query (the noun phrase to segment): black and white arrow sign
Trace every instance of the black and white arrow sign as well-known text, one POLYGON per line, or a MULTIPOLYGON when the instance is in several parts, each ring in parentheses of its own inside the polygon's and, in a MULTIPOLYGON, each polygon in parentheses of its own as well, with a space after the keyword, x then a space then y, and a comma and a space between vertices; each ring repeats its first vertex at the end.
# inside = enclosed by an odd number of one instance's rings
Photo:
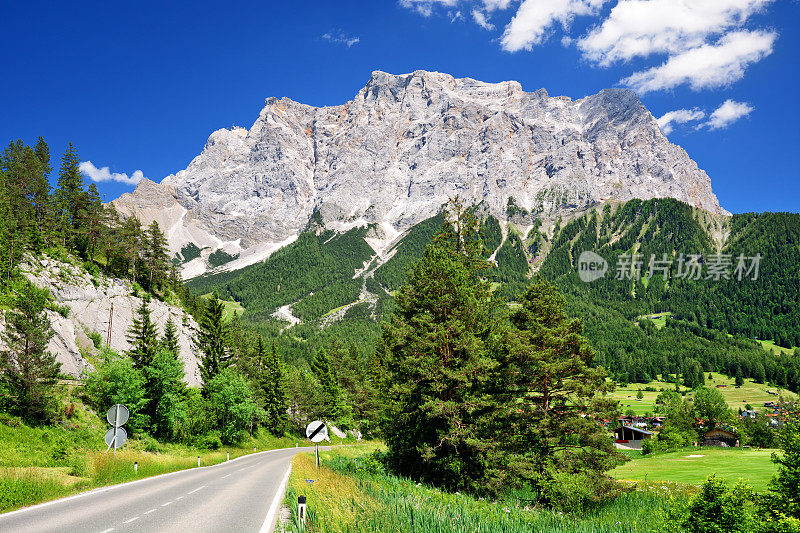
POLYGON ((314 421, 309 423, 306 429, 306 437, 316 444, 326 439, 328 435, 328 431, 327 427, 324 422, 318 421, 314 421))

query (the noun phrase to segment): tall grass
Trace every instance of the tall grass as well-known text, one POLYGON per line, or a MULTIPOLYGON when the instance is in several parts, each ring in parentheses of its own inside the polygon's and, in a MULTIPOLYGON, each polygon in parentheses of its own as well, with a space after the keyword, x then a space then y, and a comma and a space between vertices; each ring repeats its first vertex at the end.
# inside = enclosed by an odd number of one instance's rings
MULTIPOLYGON (((681 498, 686 494, 678 485, 642 485, 640 489, 626 494, 585 515, 575 516, 531 507, 529 502, 513 499, 490 501, 456 493, 449 493, 397 477, 364 469, 354 471, 350 460, 343 460, 341 451, 324 454, 323 465, 316 471, 312 455, 302 454, 295 458, 286 501, 296 518, 297 514, 297 496, 307 496, 308 521, 303 531, 326 533, 375 532, 411 532, 430 533, 459 532, 492 533, 498 532, 611 533, 655 532, 663 530, 661 517, 671 495, 681 498)), ((295 517, 293 521, 283 527, 288 531, 302 531, 295 517)))

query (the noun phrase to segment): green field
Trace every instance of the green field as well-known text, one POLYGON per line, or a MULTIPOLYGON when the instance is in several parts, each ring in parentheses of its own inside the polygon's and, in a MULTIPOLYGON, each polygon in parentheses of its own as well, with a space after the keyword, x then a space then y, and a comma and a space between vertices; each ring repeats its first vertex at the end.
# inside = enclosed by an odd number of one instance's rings
MULTIPOLYGON (((224 306, 223 313, 223 319, 228 320, 231 318, 234 312, 238 313, 241 316, 245 309, 241 303, 234 301, 221 300, 224 306)), ((211 296, 211 293, 202 296, 202 298, 207 298, 211 296)))
POLYGON ((766 351, 772 350, 775 354, 792 355, 797 348, 786 348, 778 346, 771 340, 756 340, 763 346, 766 351))
POLYGON ((611 471, 611 475, 619 479, 641 481, 670 481, 698 485, 704 481, 708 475, 716 473, 718 477, 724 478, 731 482, 744 478, 755 490, 765 490, 772 475, 776 472, 776 465, 770 461, 773 450, 700 447, 689 447, 676 452, 642 456, 611 471), (700 455, 703 457, 689 457, 693 455, 700 455))
POLYGON ((666 319, 673 314, 670 312, 664 312, 660 313, 645 315, 638 318, 643 318, 650 319, 655 325, 659 329, 663 328, 666 324, 666 319))
MULTIPOLYGON (((718 389, 722 393, 731 409, 743 408, 749 403, 757 410, 762 409, 765 402, 777 401, 782 394, 785 399, 798 399, 796 394, 764 384, 755 383, 751 380, 746 380, 740 388, 735 388, 735 380, 718 373, 711 373, 712 379, 708 379, 709 374, 705 374, 706 386, 715 387, 722 384, 727 386, 718 389), (779 395, 770 395, 767 391, 775 392, 779 395)), ((654 381, 647 384, 632 383, 625 387, 619 387, 611 396, 620 401, 620 410, 624 413, 630 409, 637 415, 643 415, 647 413, 654 413, 655 401, 661 389, 674 390, 674 384, 661 381, 654 381), (636 398, 638 390, 642 390, 643 399, 636 398), (656 388, 656 392, 643 390, 646 387, 656 388)), ((691 398, 691 391, 681 386, 681 390, 687 392, 686 397, 691 398)))

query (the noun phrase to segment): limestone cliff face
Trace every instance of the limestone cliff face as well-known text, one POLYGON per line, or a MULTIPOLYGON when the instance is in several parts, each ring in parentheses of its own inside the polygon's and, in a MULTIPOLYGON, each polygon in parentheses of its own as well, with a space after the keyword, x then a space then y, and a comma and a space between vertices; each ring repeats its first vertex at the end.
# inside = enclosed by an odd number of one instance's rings
MULTIPOLYGON (((419 71, 404 76, 375 72, 354 99, 340 106, 315 108, 288 99, 269 98, 250 130, 238 128, 213 132, 203 151, 186 169, 167 177, 160 185, 146 181, 114 202, 119 210, 162 223, 174 252, 190 241, 209 251, 219 248, 241 256, 231 267, 255 262, 294 237, 305 227, 314 212, 319 211, 327 227, 344 227, 362 223, 378 223, 387 240, 433 214, 455 193, 471 203, 481 203, 500 220, 507 219, 510 200, 530 217, 553 217, 607 201, 672 197, 715 214, 725 214, 712 190, 709 178, 683 150, 665 137, 651 114, 631 90, 611 89, 578 100, 549 96, 546 91, 524 92, 518 82, 484 83, 469 78, 457 79, 442 73, 419 71)), ((202 264, 189 269, 190 276, 201 272, 202 264)))
MULTIPOLYGON (((113 304, 113 318, 111 322, 111 347, 121 353, 131 348, 125 337, 136 311, 141 304, 141 298, 132 295, 132 286, 127 282, 99 275, 92 276, 79 266, 46 258, 39 260, 30 259, 22 268, 24 274, 36 285, 49 290, 57 304, 66 308, 66 317, 52 311, 47 311, 54 333, 47 348, 62 365, 62 372, 78 378, 90 364, 84 355, 97 352, 87 334, 94 332, 99 333, 105 343, 109 329, 110 310, 113 304)), ((149 305, 152 319, 161 334, 170 315, 177 326, 180 354, 184 363, 185 381, 193 387, 201 384, 197 360, 192 342, 198 324, 180 308, 152 299, 149 305)))

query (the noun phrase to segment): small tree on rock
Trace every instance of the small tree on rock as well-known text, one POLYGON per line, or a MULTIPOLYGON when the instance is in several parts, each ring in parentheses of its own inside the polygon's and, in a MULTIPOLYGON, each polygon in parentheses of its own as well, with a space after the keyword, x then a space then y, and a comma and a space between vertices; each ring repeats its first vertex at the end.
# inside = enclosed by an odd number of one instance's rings
POLYGON ((17 285, 12 311, 5 312, 6 328, 0 335, 7 349, 0 351, 0 384, 9 396, 11 412, 30 422, 38 423, 47 421, 54 413, 55 400, 54 395, 61 364, 56 362, 55 355, 46 350, 47 345, 54 332, 44 310, 49 295, 46 290, 37 288, 26 280, 17 285))

